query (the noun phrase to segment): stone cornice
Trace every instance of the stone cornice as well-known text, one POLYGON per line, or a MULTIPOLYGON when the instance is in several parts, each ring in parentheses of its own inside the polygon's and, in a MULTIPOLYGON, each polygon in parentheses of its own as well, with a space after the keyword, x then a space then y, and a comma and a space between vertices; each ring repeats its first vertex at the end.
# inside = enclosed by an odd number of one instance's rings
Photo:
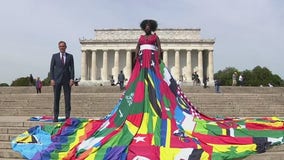
MULTIPOLYGON (((95 35, 94 40, 114 40, 112 39, 118 40, 122 40, 127 39, 132 40, 136 40, 141 36, 139 35, 144 35, 144 32, 140 29, 95 29, 95 35)), ((186 39, 184 40, 191 39, 201 39, 200 34, 200 29, 179 29, 168 28, 164 29, 160 29, 155 32, 159 37, 161 39, 186 39)))
MULTIPOLYGON (((215 40, 213 39, 190 39, 186 40, 182 39, 160 39, 161 43, 210 43, 214 44, 215 42, 215 40)), ((83 39, 85 40, 80 39, 80 44, 98 44, 105 43, 103 44, 114 43, 137 43, 138 40, 121 39, 117 40, 95 40, 89 39, 91 40, 87 40, 83 39)))
MULTIPOLYGON (((158 33, 160 31, 165 31, 167 30, 174 31, 178 30, 176 31, 199 31, 202 29, 198 28, 165 28, 161 29, 157 29, 158 33)), ((94 29, 95 33, 97 31, 141 31, 142 34, 144 32, 140 29, 134 28, 130 29, 122 28, 117 28, 113 29, 94 29)))

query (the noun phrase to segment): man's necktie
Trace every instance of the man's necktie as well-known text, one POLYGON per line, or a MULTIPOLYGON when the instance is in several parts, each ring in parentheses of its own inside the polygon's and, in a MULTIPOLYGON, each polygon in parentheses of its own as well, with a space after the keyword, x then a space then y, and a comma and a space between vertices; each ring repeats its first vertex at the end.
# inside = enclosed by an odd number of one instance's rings
POLYGON ((64 57, 62 53, 61 60, 61 61, 64 66, 64 57))

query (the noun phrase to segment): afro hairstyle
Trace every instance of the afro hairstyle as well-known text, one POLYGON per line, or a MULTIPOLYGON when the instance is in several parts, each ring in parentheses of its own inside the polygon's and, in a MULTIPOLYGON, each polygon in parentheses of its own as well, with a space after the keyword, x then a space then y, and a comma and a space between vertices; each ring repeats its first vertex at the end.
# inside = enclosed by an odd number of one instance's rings
POLYGON ((140 26, 143 31, 144 29, 145 31, 146 25, 150 25, 151 32, 152 30, 153 32, 156 31, 156 30, 158 26, 157 21, 150 19, 146 19, 144 20, 140 23, 140 26))

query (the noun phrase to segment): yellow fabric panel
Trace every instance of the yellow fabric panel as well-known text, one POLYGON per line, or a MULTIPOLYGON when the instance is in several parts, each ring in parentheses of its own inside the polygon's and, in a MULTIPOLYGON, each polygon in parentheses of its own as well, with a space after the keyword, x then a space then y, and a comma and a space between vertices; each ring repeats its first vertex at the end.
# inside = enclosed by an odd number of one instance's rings
POLYGON ((166 140, 166 147, 170 147, 171 139, 170 140, 171 136, 171 120, 169 119, 167 119, 167 131, 166 135, 167 133, 166 140))
POLYGON ((125 123, 128 127, 128 129, 132 135, 135 135, 137 132, 138 129, 140 129, 129 121, 127 120, 126 119, 125 123))
POLYGON ((148 113, 144 113, 142 122, 138 131, 138 134, 147 134, 148 133, 148 129, 149 115, 148 113))
POLYGON ((232 147, 236 147, 237 154, 238 153, 239 153, 247 151, 256 151, 256 146, 257 148, 256 144, 240 145, 230 145, 232 144, 226 145, 225 144, 221 145, 211 144, 213 147, 213 152, 229 152, 231 148, 232 147))

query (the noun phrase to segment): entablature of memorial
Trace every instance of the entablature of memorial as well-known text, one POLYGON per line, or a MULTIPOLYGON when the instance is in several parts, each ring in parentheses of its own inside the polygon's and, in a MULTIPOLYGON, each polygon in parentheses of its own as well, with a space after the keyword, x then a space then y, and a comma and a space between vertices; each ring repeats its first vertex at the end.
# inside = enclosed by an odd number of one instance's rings
MULTIPOLYGON (((102 44, 83 44, 81 47, 82 50, 132 50, 136 48, 136 43, 114 43, 109 43, 105 44, 101 43, 102 44)), ((180 49, 191 50, 212 50, 214 49, 214 45, 211 43, 162 43, 161 45, 163 50, 175 49, 176 50, 180 49)))
MULTIPOLYGON (((138 39, 134 40, 126 39, 118 39, 102 40, 95 40, 91 39, 89 40, 81 40, 80 38, 80 43, 83 44, 98 44, 117 43, 137 43, 138 41, 138 39)), ((210 43, 214 44, 215 42, 215 40, 213 39, 186 39, 188 40, 182 39, 160 39, 161 43, 210 43)))
MULTIPOLYGON (((135 48, 85 48, 83 47, 81 48, 82 52, 91 51, 89 52, 98 51, 129 51, 134 52, 135 50, 135 48)), ((188 51, 213 51, 214 49, 213 47, 191 48, 169 48, 165 47, 161 49, 164 51, 185 51, 183 50, 188 51)))
MULTIPOLYGON (((98 40, 102 40, 121 39, 130 39, 134 40, 138 39, 140 35, 144 35, 144 32, 140 29, 124 29, 118 28, 116 29, 95 29, 95 35, 94 39, 98 40)), ((160 39, 200 39, 200 30, 202 29, 188 28, 183 28, 185 29, 179 28, 161 28, 163 29, 158 29, 156 32, 160 39)))
MULTIPOLYGON (((135 48, 89 48, 85 47, 87 48, 82 47, 81 50, 84 51, 88 51, 86 50, 92 51, 105 50, 107 51, 112 50, 116 51, 116 50, 120 51, 118 50, 124 50, 135 51, 135 48)), ((212 47, 204 47, 188 48, 171 48, 165 47, 161 49, 165 51, 172 50, 193 50, 191 51, 196 50, 214 50, 214 48, 212 47)))

